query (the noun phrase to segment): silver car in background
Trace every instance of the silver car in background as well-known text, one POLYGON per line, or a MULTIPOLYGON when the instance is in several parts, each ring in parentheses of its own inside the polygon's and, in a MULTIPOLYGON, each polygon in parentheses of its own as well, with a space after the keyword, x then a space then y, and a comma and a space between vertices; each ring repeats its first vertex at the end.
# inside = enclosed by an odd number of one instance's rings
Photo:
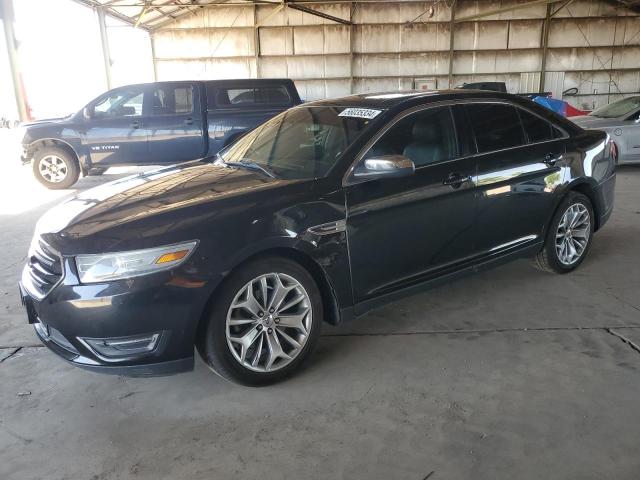
POLYGON ((603 130, 610 134, 617 148, 617 160, 619 164, 640 163, 640 96, 628 97, 595 110, 588 115, 572 117, 571 120, 581 127, 586 129, 603 130))

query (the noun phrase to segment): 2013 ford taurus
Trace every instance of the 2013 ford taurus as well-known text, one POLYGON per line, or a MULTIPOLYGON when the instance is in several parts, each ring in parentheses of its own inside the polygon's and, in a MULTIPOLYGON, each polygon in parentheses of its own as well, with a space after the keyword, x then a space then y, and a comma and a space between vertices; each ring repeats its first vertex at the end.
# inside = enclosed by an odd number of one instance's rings
POLYGON ((290 109, 261 125, 214 157, 117 180, 81 193, 49 211, 38 223, 20 285, 29 320, 45 345, 72 364, 97 371, 130 375, 158 375, 190 370, 194 364, 194 347, 217 374, 243 384, 260 385, 276 382, 298 369, 317 343, 322 322, 338 324, 408 293, 518 257, 534 257, 539 268, 558 273, 571 272, 585 259, 595 233, 608 220, 614 204, 615 152, 606 133, 583 129, 528 100, 499 92, 457 91, 368 94, 310 103, 290 109))

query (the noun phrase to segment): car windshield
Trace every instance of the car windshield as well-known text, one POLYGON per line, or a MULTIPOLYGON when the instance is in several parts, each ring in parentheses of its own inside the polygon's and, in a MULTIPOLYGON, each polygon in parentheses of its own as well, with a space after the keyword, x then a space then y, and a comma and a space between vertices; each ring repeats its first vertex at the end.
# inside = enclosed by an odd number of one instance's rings
MULTIPOLYGON (((226 164, 253 168, 269 175, 285 179, 301 179, 320 178, 326 176, 345 150, 361 133, 371 120, 353 116, 340 116, 341 112, 345 111, 345 107, 323 106, 304 106, 291 109, 277 116, 258 127, 221 152, 219 156, 226 164)), ((380 113, 370 110, 365 112, 380 113)))
POLYGON ((640 108, 640 97, 639 96, 626 98, 597 109, 589 115, 602 118, 614 118, 624 116, 630 114, 637 109, 640 108))

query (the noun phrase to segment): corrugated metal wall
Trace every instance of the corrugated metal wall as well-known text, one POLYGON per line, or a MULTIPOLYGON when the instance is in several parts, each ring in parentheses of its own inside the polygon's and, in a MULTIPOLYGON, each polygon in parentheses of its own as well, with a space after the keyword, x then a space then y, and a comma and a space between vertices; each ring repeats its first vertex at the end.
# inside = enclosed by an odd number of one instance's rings
MULTIPOLYGON (((448 88, 450 76, 454 85, 473 81, 498 80, 507 82, 509 91, 514 92, 538 82, 543 68, 544 26, 549 7, 542 3, 474 20, 464 18, 499 9, 522 2, 458 0, 455 9, 455 24, 445 2, 385 1, 362 3, 352 2, 308 4, 313 8, 334 16, 353 20, 353 25, 344 25, 282 6, 218 6, 201 9, 196 13, 184 16, 153 34, 156 67, 159 80, 194 78, 203 79, 262 77, 289 77, 295 80, 303 98, 308 100, 371 91, 409 89, 420 83, 436 84, 440 88, 448 88), (452 25, 453 29, 453 62, 449 62, 452 25)), ((544 89, 556 92, 575 86, 580 91, 573 104, 591 108, 613 101, 622 95, 640 91, 640 17, 623 7, 600 1, 573 1, 549 19, 544 89)), ((550 8, 551 13, 558 7, 557 3, 550 8)))

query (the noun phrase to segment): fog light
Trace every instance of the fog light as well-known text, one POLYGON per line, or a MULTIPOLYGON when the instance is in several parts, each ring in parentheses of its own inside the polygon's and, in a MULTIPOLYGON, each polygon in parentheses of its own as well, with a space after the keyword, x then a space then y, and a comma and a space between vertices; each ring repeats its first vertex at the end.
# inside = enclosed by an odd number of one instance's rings
POLYGON ((39 321, 34 324, 34 326, 37 332, 40 335, 44 341, 51 341, 61 347, 74 354, 79 355, 79 353, 75 347, 67 340, 67 338, 54 328, 49 326, 41 321, 39 321))
POLYGON ((41 322, 36 322, 34 325, 35 330, 37 331, 40 336, 46 339, 48 339, 49 335, 49 329, 47 325, 41 322))
POLYGON ((107 360, 117 360, 152 352, 156 349, 162 332, 155 333, 125 337, 96 339, 94 338, 81 338, 80 340, 99 356, 107 360))

